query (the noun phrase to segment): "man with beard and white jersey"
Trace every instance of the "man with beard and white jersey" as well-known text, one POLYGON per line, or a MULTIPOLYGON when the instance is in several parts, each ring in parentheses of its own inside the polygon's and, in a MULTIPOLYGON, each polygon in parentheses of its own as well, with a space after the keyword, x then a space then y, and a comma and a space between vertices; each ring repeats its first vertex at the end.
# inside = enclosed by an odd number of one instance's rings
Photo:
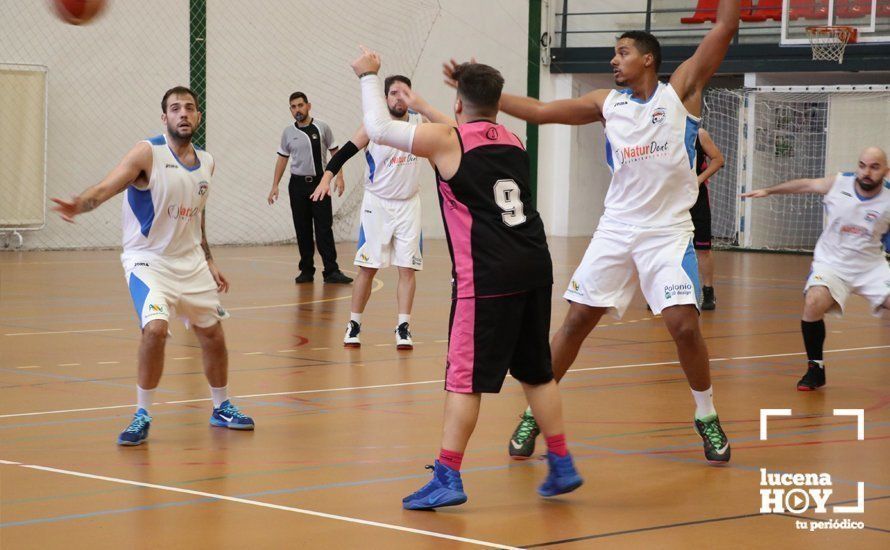
MULTIPOLYGON (((700 290, 690 210, 697 198, 695 139, 700 123, 703 89, 722 62, 739 25, 739 0, 720 0, 713 28, 704 36, 694 54, 675 70, 667 84, 658 81, 661 52, 659 41, 647 31, 631 31, 618 36, 611 64, 619 90, 600 89, 572 99, 547 102, 503 93, 500 110, 534 124, 555 123, 579 125, 602 121, 605 126, 606 158, 613 175, 605 201, 605 212, 582 260, 563 295, 570 303, 569 312, 552 342, 554 376, 559 380, 573 363, 585 339, 607 311, 621 317, 639 285, 654 314, 661 313, 677 349, 678 356, 695 400, 694 427, 702 439, 706 458, 712 464, 726 464, 730 458, 730 447, 713 403, 708 350, 699 325, 700 290)), ((538 430, 531 410, 527 408, 508 445, 510 455, 521 459, 532 455, 538 430)), ((454 63, 444 66, 447 81, 454 63)))
MULTIPOLYGON (((335 155, 327 165, 321 182, 311 198, 317 202, 330 194, 330 183, 348 159, 364 147, 368 168, 360 217, 358 245, 354 263, 360 269, 353 288, 350 317, 344 338, 344 347, 357 348, 361 346, 360 335, 363 312, 370 297, 373 280, 378 270, 393 265, 397 267, 399 276, 397 290, 398 316, 395 332, 396 346, 398 350, 412 350, 413 346, 409 323, 416 287, 415 272, 423 268, 421 222, 421 202, 419 192, 420 160, 413 154, 370 141, 363 125, 335 155)), ((416 125, 425 121, 421 115, 409 110, 407 102, 411 89, 411 80, 404 75, 393 75, 386 78, 384 91, 389 113, 393 119, 416 125)))
POLYGON ((842 316, 847 297, 852 293, 860 295, 868 301, 875 315, 887 317, 890 309, 890 268, 884 258, 884 251, 890 252, 890 182, 885 179, 888 175, 888 165, 886 153, 878 147, 868 147, 860 153, 857 170, 823 178, 791 180, 771 187, 743 194, 747 198, 761 198, 776 194, 818 193, 822 195, 826 218, 823 231, 816 244, 812 266, 804 288, 805 301, 801 323, 801 328, 808 360, 807 372, 796 385, 799 391, 811 391, 825 385, 826 381, 823 359, 823 346, 826 334, 823 317, 828 311, 842 316))
POLYGON ((138 360, 137 410, 130 425, 119 435, 118 445, 137 446, 147 439, 152 419, 149 412, 163 370, 164 354, 170 316, 172 309, 193 329, 201 346, 205 374, 209 383, 213 404, 210 425, 252 431, 255 422, 231 403, 227 395, 228 357, 224 334, 220 321, 228 316, 219 301, 219 292, 227 292, 229 284, 212 259, 205 231, 205 207, 216 162, 210 154, 192 145, 192 136, 202 118, 195 94, 189 88, 178 86, 167 91, 162 100, 162 121, 166 126, 166 133, 138 143, 102 181, 70 200, 52 199, 56 204, 53 208, 65 220, 72 223, 77 215, 91 211, 120 192, 126 193, 123 203, 123 252, 121 256, 127 282, 142 331, 138 360))

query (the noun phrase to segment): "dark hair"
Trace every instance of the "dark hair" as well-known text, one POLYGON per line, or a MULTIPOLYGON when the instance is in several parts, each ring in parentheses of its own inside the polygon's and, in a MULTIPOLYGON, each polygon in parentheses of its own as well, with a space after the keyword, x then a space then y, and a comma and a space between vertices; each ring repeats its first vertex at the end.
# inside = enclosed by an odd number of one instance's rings
POLYGON ((656 73, 660 70, 662 59, 661 47, 657 38, 649 32, 641 31, 627 31, 619 36, 618 40, 627 38, 633 40, 637 49, 643 54, 652 54, 656 73))
POLYGON ((161 105, 163 113, 166 113, 168 98, 173 95, 190 95, 195 102, 197 110, 201 110, 198 104, 198 100, 196 95, 190 88, 182 86, 176 86, 166 91, 162 99, 161 105))
POLYGON ((499 71, 490 66, 478 63, 464 63, 455 69, 452 76, 457 82, 457 91, 462 100, 468 103, 481 114, 490 114, 497 113, 502 90, 504 83, 504 79, 499 71))
POLYGON ((294 101, 296 99, 302 99, 305 103, 309 103, 308 99, 305 93, 298 91, 293 93, 292 93, 289 98, 289 103, 294 101))
POLYGON ((410 88, 412 87, 411 81, 408 77, 401 75, 393 75, 386 77, 384 83, 384 95, 387 96, 393 83, 396 82, 402 82, 410 88))

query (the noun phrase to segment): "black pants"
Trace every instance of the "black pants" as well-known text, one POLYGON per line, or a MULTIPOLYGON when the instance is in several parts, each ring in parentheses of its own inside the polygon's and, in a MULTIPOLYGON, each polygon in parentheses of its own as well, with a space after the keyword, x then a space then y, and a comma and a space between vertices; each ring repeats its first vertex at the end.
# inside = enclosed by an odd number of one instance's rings
POLYGON ((293 220, 300 256, 299 268, 301 273, 315 274, 314 260, 315 242, 324 265, 323 275, 326 276, 339 270, 336 258, 336 252, 332 226, 332 204, 330 196, 321 201, 315 202, 309 199, 320 179, 312 177, 312 181, 307 181, 308 177, 291 175, 288 188, 293 220), (313 236, 313 221, 314 223, 314 239, 313 236))

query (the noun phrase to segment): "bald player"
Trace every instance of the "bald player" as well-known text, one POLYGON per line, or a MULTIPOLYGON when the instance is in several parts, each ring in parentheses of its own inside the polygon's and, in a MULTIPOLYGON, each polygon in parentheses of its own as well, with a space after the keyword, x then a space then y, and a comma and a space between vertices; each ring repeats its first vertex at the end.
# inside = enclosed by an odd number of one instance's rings
POLYGON ((817 179, 795 179, 767 188, 743 194, 747 198, 761 198, 776 194, 818 193, 822 195, 826 214, 824 229, 815 247, 813 262, 804 290, 805 299, 801 327, 808 360, 808 370, 797 384, 798 391, 812 391, 826 384, 823 348, 826 332, 823 317, 828 311, 842 316, 847 297, 852 293, 860 295, 867 300, 876 316, 890 317, 890 268, 884 258, 883 251, 890 251, 890 186, 886 153, 878 147, 868 147, 860 154, 856 171, 842 173, 817 179))

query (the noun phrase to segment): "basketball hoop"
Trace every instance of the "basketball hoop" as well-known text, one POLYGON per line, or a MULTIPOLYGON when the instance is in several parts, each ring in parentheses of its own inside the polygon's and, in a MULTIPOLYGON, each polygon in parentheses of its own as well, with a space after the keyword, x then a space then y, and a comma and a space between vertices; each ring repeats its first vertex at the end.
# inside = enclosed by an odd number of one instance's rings
POLYGON ((840 65, 843 61, 843 57, 845 49, 848 43, 855 43, 857 36, 857 28, 850 26, 809 26, 806 29, 809 40, 812 47, 812 60, 818 60, 837 61, 840 65))

